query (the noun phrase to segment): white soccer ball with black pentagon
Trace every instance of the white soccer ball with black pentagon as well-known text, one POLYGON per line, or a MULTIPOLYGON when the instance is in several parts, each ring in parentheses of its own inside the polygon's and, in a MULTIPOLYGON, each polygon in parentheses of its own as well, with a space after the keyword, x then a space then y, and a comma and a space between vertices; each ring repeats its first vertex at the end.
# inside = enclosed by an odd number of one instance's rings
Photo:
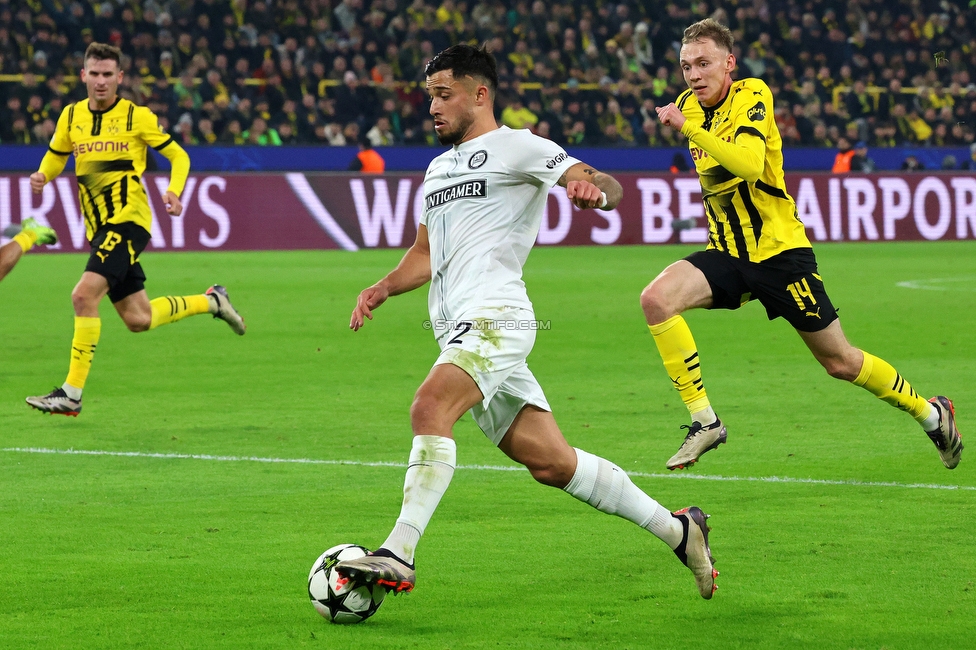
POLYGON ((368 549, 355 544, 341 544, 326 550, 314 563, 309 574, 308 583, 309 597, 316 611, 328 620, 334 623, 346 624, 362 622, 374 614, 383 602, 386 592, 382 586, 376 585, 353 588, 353 584, 334 570, 335 565, 342 561, 363 557, 369 553, 368 549))

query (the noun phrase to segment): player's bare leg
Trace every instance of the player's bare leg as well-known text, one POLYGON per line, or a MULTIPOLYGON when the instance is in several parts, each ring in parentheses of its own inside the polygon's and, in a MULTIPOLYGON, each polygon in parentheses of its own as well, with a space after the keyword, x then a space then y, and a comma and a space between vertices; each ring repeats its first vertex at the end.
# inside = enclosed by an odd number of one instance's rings
POLYGON ((661 539, 693 573, 701 598, 710 599, 715 590, 715 571, 707 539, 706 515, 697 507, 685 508, 673 514, 637 487, 623 470, 609 461, 569 445, 560 431, 552 413, 529 405, 522 409, 498 447, 507 455, 527 467, 533 477, 542 484, 558 488, 601 511, 619 516, 638 525, 661 539))
POLYGON ((955 468, 959 463, 963 446, 955 420, 954 408, 951 401, 942 395, 926 400, 918 395, 909 383, 887 362, 851 345, 844 334, 839 320, 835 320, 826 328, 817 332, 798 332, 815 357, 832 377, 851 382, 867 390, 880 399, 908 413, 918 422, 937 448, 944 466, 949 469, 955 468))
POLYGON ((129 331, 136 333, 149 330, 152 324, 152 309, 146 290, 141 290, 124 298, 113 305, 129 331))
POLYGON ((712 303, 712 290, 702 271, 686 260, 678 260, 662 271, 641 294, 640 301, 648 325, 671 381, 688 409, 692 419, 692 425, 681 425, 688 430, 680 449, 665 463, 668 469, 683 469, 697 462, 701 455, 727 441, 727 430, 710 405, 703 383, 697 347, 690 330, 681 314, 689 309, 709 307, 712 303))
POLYGON ((24 253, 21 247, 17 242, 10 242, 0 247, 0 281, 4 278, 17 263, 24 253))
POLYGON ((411 423, 414 435, 404 486, 404 495, 400 515, 393 530, 380 548, 365 557, 338 563, 335 569, 355 582, 379 585, 394 593, 408 593, 414 588, 416 581, 414 558, 416 546, 452 478, 456 461, 456 449, 452 432, 453 424, 473 406, 482 400, 482 395, 476 383, 465 371, 452 364, 435 365, 418 390, 411 408, 411 423))

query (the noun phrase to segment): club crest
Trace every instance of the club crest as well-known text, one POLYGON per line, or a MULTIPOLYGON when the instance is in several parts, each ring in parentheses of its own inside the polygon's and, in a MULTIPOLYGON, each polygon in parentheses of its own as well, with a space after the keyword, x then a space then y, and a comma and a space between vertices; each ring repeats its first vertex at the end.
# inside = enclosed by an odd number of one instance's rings
POLYGON ((474 153, 469 160, 468 165, 470 169, 476 169, 484 165, 487 160, 487 153, 485 150, 481 150, 474 153))

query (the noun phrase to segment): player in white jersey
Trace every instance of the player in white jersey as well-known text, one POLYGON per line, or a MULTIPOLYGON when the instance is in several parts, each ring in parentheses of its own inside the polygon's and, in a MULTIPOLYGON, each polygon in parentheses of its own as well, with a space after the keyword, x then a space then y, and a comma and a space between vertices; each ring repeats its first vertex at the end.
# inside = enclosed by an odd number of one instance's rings
POLYGON ((525 466, 538 482, 561 489, 604 512, 627 518, 662 539, 692 571, 702 598, 712 598, 716 574, 708 543, 707 515, 694 506, 671 513, 641 491, 617 465, 569 445, 558 428, 542 390, 525 362, 535 340, 535 317, 522 280, 522 267, 536 238, 550 187, 559 184, 571 202, 581 209, 616 207, 623 194, 618 181, 572 158, 558 146, 527 131, 498 127, 492 112, 498 77, 493 56, 485 50, 462 44, 448 48, 430 60, 425 69, 433 119, 440 143, 453 146, 429 165, 424 184, 425 206, 416 241, 393 271, 360 294, 349 325, 356 331, 388 297, 419 288, 430 281, 429 302, 431 321, 442 352, 415 396, 410 415, 414 438, 405 480, 402 507, 394 529, 378 550, 362 559, 338 563, 337 570, 355 583, 378 584, 393 592, 411 592, 415 583, 415 547, 453 476, 456 456, 451 427, 469 409, 486 435, 509 457, 525 466))

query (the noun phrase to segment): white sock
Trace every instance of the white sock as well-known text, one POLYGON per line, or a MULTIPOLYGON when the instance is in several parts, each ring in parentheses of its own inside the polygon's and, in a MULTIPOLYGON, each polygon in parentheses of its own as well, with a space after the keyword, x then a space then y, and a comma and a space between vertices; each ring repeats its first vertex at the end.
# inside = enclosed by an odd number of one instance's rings
POLYGON ((929 432, 938 429, 940 421, 940 410, 933 405, 929 404, 930 408, 927 416, 921 423, 924 431, 929 432))
POLYGON ((67 383, 62 384, 62 389, 70 399, 76 400, 80 400, 83 393, 83 389, 74 386, 67 383))
POLYGON ((576 448, 577 460, 576 473, 564 490, 576 498, 604 512, 622 517, 644 528, 667 543, 672 550, 680 544, 683 536, 683 529, 679 520, 673 517, 669 511, 637 487, 623 470, 609 461, 576 448))
POLYGON ((404 496, 400 515, 393 530, 382 546, 407 563, 413 564, 416 546, 435 510, 452 479, 456 463, 456 445, 454 439, 433 435, 418 435, 414 436, 404 483, 404 496))
POLYGON ((691 415, 693 421, 696 421, 701 423, 704 428, 712 424, 717 420, 717 416, 711 406, 707 406, 706 408, 691 415))

